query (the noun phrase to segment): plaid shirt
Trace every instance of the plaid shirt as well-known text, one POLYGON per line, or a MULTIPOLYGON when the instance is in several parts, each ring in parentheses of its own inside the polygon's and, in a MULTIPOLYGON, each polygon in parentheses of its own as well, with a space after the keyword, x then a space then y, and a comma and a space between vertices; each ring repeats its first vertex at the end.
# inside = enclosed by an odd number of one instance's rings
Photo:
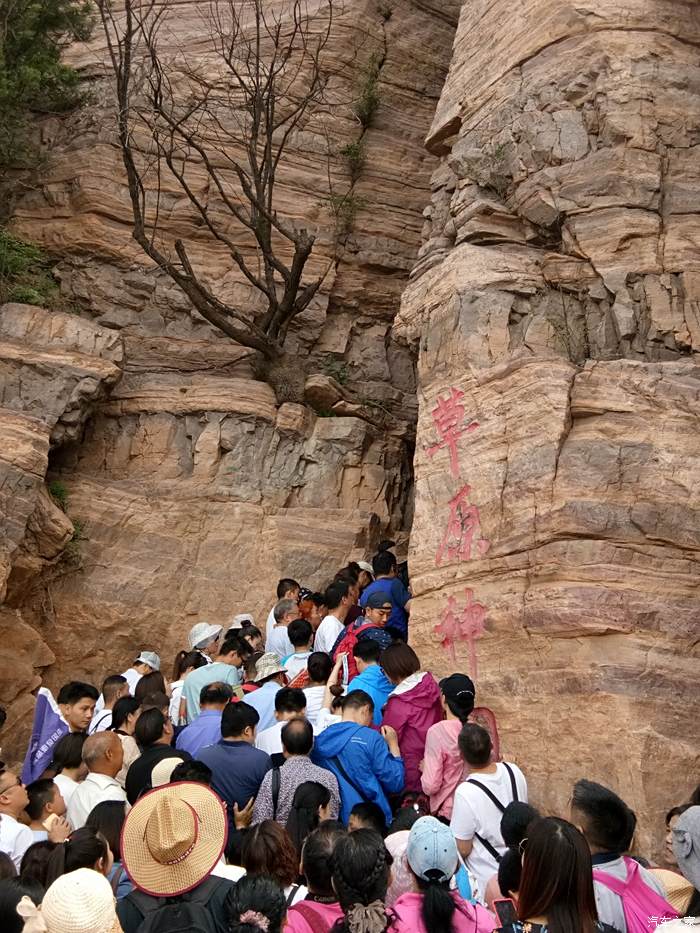
MULTIPOLYGON (((306 756, 294 756, 286 760, 280 771, 280 787, 276 820, 284 827, 289 815, 294 795, 298 787, 305 782, 312 781, 319 783, 326 787, 331 794, 330 807, 330 819, 337 819, 339 811, 339 791, 337 779, 331 771, 317 766, 306 756)), ((273 771, 269 771, 264 778, 255 801, 252 822, 256 824, 268 819, 273 819, 272 782, 273 771)))

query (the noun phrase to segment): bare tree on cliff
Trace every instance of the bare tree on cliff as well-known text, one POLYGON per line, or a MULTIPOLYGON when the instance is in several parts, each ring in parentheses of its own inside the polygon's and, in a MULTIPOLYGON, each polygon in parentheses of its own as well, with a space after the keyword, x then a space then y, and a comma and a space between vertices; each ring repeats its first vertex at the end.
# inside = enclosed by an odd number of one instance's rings
POLYGON ((280 353, 291 321, 306 308, 320 288, 328 269, 307 280, 303 274, 315 243, 315 235, 277 212, 275 193, 277 174, 292 136, 325 101, 329 77, 321 60, 331 32, 333 8, 329 1, 324 15, 309 13, 304 0, 289 0, 276 10, 263 0, 212 0, 202 18, 207 47, 195 66, 182 55, 164 56, 160 44, 166 33, 168 5, 154 0, 122 0, 117 7, 109 0, 97 0, 115 79, 118 134, 133 213, 133 236, 147 255, 182 289, 201 316, 230 337, 272 359, 280 353), (250 286, 263 296, 263 309, 257 316, 218 296, 191 255, 192 249, 180 238, 169 246, 158 232, 163 213, 164 181, 172 178, 193 210, 200 232, 224 247, 250 286))

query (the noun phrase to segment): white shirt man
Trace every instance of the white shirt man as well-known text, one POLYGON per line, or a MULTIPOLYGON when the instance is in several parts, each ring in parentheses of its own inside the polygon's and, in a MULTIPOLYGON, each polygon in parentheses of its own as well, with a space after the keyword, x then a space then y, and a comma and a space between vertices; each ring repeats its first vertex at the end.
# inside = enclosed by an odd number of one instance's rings
POLYGON ((98 803, 105 801, 126 801, 126 794, 120 784, 115 779, 123 764, 123 747, 118 735, 112 732, 101 732, 87 738, 83 747, 82 757, 89 770, 85 780, 79 784, 72 794, 67 809, 67 817, 75 830, 84 826, 89 814, 98 803))
POLYGON ((298 615, 298 603, 291 599, 281 599, 274 608, 275 623, 267 639, 266 650, 277 655, 281 660, 294 652, 294 647, 288 638, 288 626, 298 615))
POLYGON ((479 898, 483 899, 488 881, 498 870, 497 852, 501 856, 507 851, 500 830, 503 809, 514 800, 527 801, 527 783, 520 769, 512 763, 490 761, 492 747, 489 732, 475 724, 467 724, 460 735, 459 749, 470 770, 469 777, 459 785, 455 793, 454 804, 450 826, 457 842, 458 848, 468 868, 476 878, 479 898))
MULTIPOLYGON (((284 599, 292 599, 298 603, 300 592, 300 587, 298 583, 292 579, 284 579, 278 580, 277 591, 277 601, 284 599)), ((275 607, 273 606, 268 615, 265 628, 265 651, 270 652, 275 649, 269 647, 271 634, 276 622, 274 613, 275 607)))
POLYGON ((0 852, 6 853, 11 859, 18 873, 20 869, 21 860, 28 847, 35 841, 31 829, 19 822, 18 817, 23 811, 29 800, 25 787, 14 772, 3 770, 0 774, 0 852))
POLYGON ((255 743, 256 747, 270 755, 282 753, 283 748, 281 734, 283 728, 290 720, 305 718, 306 704, 306 699, 302 690, 286 687, 275 693, 275 717, 277 721, 265 729, 257 733, 255 743))
POLYGON ((330 611, 322 621, 315 635, 314 644, 314 650, 331 654, 334 645, 345 626, 345 620, 350 608, 353 604, 353 596, 352 587, 347 582, 335 580, 328 588, 325 595, 325 599, 330 611))

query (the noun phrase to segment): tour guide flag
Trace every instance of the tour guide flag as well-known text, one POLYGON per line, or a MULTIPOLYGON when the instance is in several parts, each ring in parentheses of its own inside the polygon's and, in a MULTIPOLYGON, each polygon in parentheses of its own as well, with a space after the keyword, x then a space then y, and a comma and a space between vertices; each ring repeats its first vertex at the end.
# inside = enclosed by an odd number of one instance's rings
POLYGON ((37 692, 32 734, 21 774, 21 780, 26 785, 39 778, 51 763, 55 744, 69 731, 69 727, 63 718, 52 694, 47 688, 41 687, 37 692))

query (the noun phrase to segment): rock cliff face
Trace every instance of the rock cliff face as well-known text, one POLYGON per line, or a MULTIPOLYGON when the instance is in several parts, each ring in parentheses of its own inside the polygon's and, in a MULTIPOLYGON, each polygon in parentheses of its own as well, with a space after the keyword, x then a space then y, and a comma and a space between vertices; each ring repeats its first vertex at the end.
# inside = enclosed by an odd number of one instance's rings
POLYGON ((696 4, 629 0, 575 4, 559 0, 518 3, 476 1, 463 5, 450 70, 427 142, 442 161, 435 173, 420 255, 395 328, 419 353, 415 512, 409 556, 416 602, 411 624, 422 653, 441 671, 470 665, 478 679, 479 701, 494 708, 505 731, 504 750, 526 769, 537 803, 562 811, 574 780, 582 775, 614 787, 644 815, 642 842, 648 847, 666 806, 682 800, 698 780, 700 699, 697 689, 700 573, 700 207, 697 168, 700 163, 700 25, 696 4))
MULTIPOLYGON (((282 574, 319 587, 351 556, 369 555, 381 530, 406 537, 411 515, 411 470, 416 417, 414 363, 409 350, 392 339, 390 328, 419 248, 422 216, 436 159, 423 146, 448 67, 458 5, 410 0, 364 1, 339 4, 328 53, 341 65, 337 96, 343 104, 331 120, 331 170, 338 185, 350 182, 339 150, 358 133, 350 108, 372 55, 379 64, 377 113, 364 135, 365 161, 354 187, 358 208, 353 230, 316 303, 289 333, 287 369, 271 385, 258 379, 251 353, 216 333, 192 312, 180 292, 147 265, 131 239, 130 211, 105 79, 105 50, 100 40, 69 50, 69 58, 90 84, 91 104, 66 121, 47 120, 42 129, 51 156, 39 184, 20 201, 13 223, 15 232, 52 250, 65 301, 74 301, 86 324, 123 346, 122 377, 80 430, 54 439, 48 478, 65 486, 69 521, 60 509, 57 552, 79 522, 70 572, 20 576, 17 544, 26 537, 34 498, 12 517, 8 563, 16 577, 3 637, 14 628, 18 640, 43 646, 7 686, 0 676, 0 699, 6 703, 39 684, 38 673, 54 689, 70 674, 94 680, 128 665, 140 648, 160 648, 167 669, 193 623, 202 619, 224 624, 237 612, 248 610, 262 623, 274 595, 271 589, 282 574)), ((328 141, 305 131, 296 138, 280 171, 278 210, 301 220, 318 234, 318 263, 332 255, 332 220, 322 200, 328 195, 324 157, 328 141)), ((205 243, 175 189, 164 191, 165 232, 188 236, 211 279, 241 289, 235 272, 205 243)), ((198 61, 205 43, 200 5, 190 1, 176 6, 166 42, 198 61)), ((28 463, 21 468, 41 488, 49 445, 46 431, 39 452, 23 437, 31 411, 12 414, 6 434, 28 463)), ((4 751, 20 751, 27 736, 11 729, 3 738, 4 751)), ((26 703, 11 710, 13 722, 26 712, 26 703)))
POLYGON ((11 738, 15 729, 26 740, 34 702, 29 692, 41 684, 40 671, 56 661, 54 653, 20 610, 25 602, 41 599, 33 587, 43 572, 57 579, 71 570, 80 532, 49 493, 44 482, 50 448, 80 436, 85 420, 121 375, 122 341, 118 334, 75 316, 11 303, 0 308, 0 510, 3 534, 0 543, 0 630, 3 647, 0 675, 1 699, 9 707, 8 728, 11 738))

